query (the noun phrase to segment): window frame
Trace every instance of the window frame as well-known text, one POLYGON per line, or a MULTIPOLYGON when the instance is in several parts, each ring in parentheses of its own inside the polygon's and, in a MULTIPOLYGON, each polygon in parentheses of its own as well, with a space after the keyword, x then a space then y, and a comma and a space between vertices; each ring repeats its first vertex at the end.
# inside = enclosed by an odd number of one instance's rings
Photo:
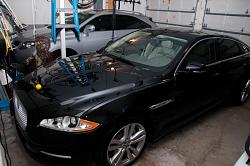
POLYGON ((225 61, 236 58, 246 53, 241 54, 243 53, 241 53, 241 47, 240 49, 239 43, 242 43, 244 45, 243 43, 235 39, 226 37, 220 37, 222 38, 218 38, 216 41, 216 46, 217 52, 216 50, 218 57, 217 55, 218 61, 225 61), (224 58, 223 59, 220 55, 219 49, 218 40, 226 40, 233 41, 239 50, 239 54, 235 56, 224 58))
MULTIPOLYGON (((101 14, 103 15, 98 15, 94 17, 94 18, 90 20, 84 25, 80 28, 80 32, 84 32, 85 27, 88 25, 94 25, 90 23, 96 19, 100 18, 101 17, 106 17, 110 16, 112 20, 112 14, 101 14)), ((112 29, 110 30, 95 30, 95 32, 103 32, 112 31, 112 29)), ((89 20, 91 18, 90 16, 89 20)))
POLYGON ((215 40, 224 38, 225 39, 229 39, 234 41, 238 43, 238 42, 244 45, 248 48, 249 52, 247 53, 245 53, 235 57, 229 59, 221 60, 218 59, 218 53, 217 49, 218 46, 216 42, 215 43, 216 55, 215 55, 216 57, 215 62, 207 65, 205 66, 211 66, 220 64, 222 62, 237 58, 241 56, 244 56, 250 54, 250 47, 246 44, 243 42, 242 42, 239 40, 227 37, 222 37, 217 36, 213 37, 208 37, 195 42, 190 48, 189 47, 187 51, 183 56, 179 62, 176 68, 174 73, 174 77, 175 77, 179 74, 177 73, 182 71, 181 70, 180 68, 182 64, 184 61, 184 60, 193 47, 194 47, 201 42, 208 39, 213 39, 215 40))
MULTIPOLYGON (((188 49, 181 59, 177 65, 177 66, 174 73, 174 77, 176 77, 177 76, 180 71, 181 73, 181 67, 184 62, 185 59, 189 53, 196 45, 205 40, 207 40, 211 39, 215 40, 221 37, 216 36, 214 37, 208 37, 201 39, 197 41, 190 47, 188 49)), ((217 54, 216 50, 215 51, 215 62, 210 64, 205 65, 208 66, 216 65, 218 62, 217 58, 217 54)), ((215 49, 216 49, 216 42, 215 44, 215 49)))
POLYGON ((115 30, 126 30, 139 29, 152 28, 152 26, 141 19, 135 16, 128 15, 124 14, 118 14, 116 18, 117 19, 116 21, 116 25, 119 24, 119 17, 125 17, 136 20, 136 21, 140 21, 139 26, 141 27, 135 28, 124 28, 118 29, 116 28, 121 26, 116 26, 115 30), (143 25, 148 27, 142 27, 142 23, 145 24, 143 25))
MULTIPOLYGON (((180 71, 184 71, 183 66, 183 65, 187 65, 185 63, 188 58, 190 54, 193 50, 194 49, 200 44, 204 42, 213 42, 213 48, 214 46, 213 51, 214 56, 213 58, 213 62, 210 62, 206 64, 203 65, 207 66, 211 66, 209 65, 213 64, 217 62, 217 56, 216 45, 216 41, 217 37, 213 38, 207 38, 199 40, 199 41, 192 45, 191 49, 190 47, 189 49, 183 57, 179 64, 177 68, 179 72, 180 71), (209 40, 213 40, 214 41, 209 41, 209 40)), ((205 44, 209 47, 210 47, 212 46, 208 45, 208 43, 205 44)), ((212 55, 210 51, 210 55, 211 54, 210 56, 212 55)))

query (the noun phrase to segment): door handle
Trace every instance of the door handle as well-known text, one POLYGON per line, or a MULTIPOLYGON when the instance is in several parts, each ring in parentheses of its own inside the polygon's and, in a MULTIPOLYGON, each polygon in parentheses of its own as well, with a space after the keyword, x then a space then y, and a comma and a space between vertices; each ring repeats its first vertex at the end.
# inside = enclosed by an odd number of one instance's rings
POLYGON ((169 99, 161 102, 153 105, 149 107, 151 110, 154 110, 169 104, 174 102, 175 101, 173 97, 172 99, 169 99))

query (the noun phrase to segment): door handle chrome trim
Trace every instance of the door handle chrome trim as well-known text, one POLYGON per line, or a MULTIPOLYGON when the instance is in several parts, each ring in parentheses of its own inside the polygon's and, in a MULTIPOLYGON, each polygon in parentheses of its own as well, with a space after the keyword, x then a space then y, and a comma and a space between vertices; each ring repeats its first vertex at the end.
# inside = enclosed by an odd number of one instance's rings
POLYGON ((173 102, 174 102, 174 98, 167 100, 151 106, 149 108, 152 110, 154 110, 169 104, 173 102))

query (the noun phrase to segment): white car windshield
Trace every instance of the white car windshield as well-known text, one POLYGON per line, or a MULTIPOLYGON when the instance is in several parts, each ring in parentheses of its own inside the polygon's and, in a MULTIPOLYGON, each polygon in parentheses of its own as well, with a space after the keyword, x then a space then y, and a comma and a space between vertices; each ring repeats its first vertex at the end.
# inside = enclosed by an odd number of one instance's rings
POLYGON ((118 40, 106 48, 105 51, 110 54, 117 57, 121 58, 130 62, 145 65, 151 67, 162 67, 166 66, 171 62, 187 43, 187 40, 166 35, 166 33, 162 34, 155 34, 149 31, 137 31, 130 34, 118 40))

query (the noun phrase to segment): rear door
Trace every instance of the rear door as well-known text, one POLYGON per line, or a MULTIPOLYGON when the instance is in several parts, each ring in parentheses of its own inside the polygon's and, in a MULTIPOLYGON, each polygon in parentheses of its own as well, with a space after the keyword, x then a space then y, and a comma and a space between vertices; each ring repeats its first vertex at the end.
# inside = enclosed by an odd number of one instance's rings
POLYGON ((241 48, 238 42, 238 41, 228 38, 221 38, 217 40, 217 46, 218 58, 220 62, 220 68, 221 78, 223 82, 224 88, 224 95, 228 96, 229 94, 230 96, 232 91, 239 87, 239 84, 241 80, 245 79, 244 76, 247 66, 248 62, 246 58, 247 54, 247 47, 243 48, 241 48))

